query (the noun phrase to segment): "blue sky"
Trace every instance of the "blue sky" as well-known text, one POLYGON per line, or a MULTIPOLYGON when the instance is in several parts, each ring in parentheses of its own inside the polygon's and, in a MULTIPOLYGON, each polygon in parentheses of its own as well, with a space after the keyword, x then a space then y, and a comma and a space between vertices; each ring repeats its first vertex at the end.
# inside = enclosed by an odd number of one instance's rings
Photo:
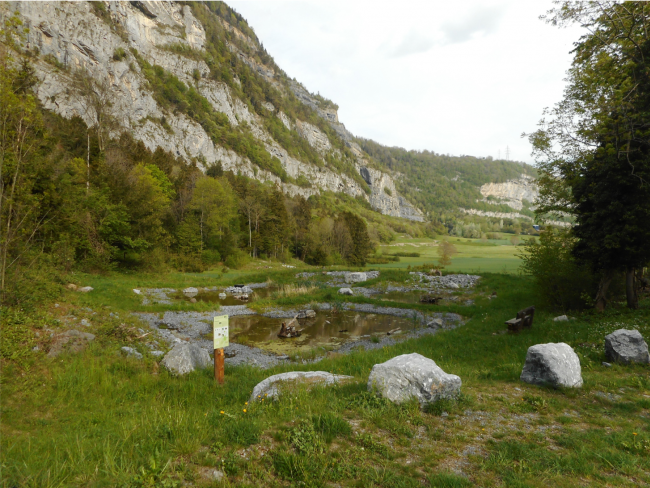
POLYGON ((339 105, 339 118, 354 135, 373 139, 385 145, 462 155, 505 157, 506 147, 510 150, 510 159, 531 162, 529 143, 519 135, 534 130, 544 108, 560 100, 564 86, 564 78, 571 61, 571 49, 582 33, 578 27, 560 29, 546 24, 538 18, 553 6, 550 1, 431 1, 405 0, 401 2, 355 0, 337 1, 236 0, 227 3, 244 16, 280 67, 311 91, 325 96, 339 105))

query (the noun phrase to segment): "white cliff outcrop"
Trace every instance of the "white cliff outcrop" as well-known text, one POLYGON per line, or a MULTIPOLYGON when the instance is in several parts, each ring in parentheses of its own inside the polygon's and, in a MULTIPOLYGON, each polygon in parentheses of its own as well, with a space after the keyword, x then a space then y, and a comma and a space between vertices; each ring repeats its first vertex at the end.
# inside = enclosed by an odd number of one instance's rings
POLYGON ((498 199, 496 203, 503 203, 516 210, 521 210, 523 207, 523 200, 533 203, 537 199, 539 192, 536 184, 534 178, 523 174, 520 178, 508 181, 504 183, 487 183, 481 186, 480 193, 485 197, 494 197, 498 199))
MULTIPOLYGON (((89 125, 94 125, 94 114, 88 102, 71 88, 75 71, 83 69, 109 91, 111 116, 118 122, 114 134, 125 130, 152 150, 159 147, 189 161, 197 161, 202 170, 219 161, 224 168, 263 181, 272 181, 288 194, 308 196, 327 190, 366 198, 375 209, 385 214, 415 220, 424 220, 422 213, 397 194, 392 178, 388 174, 367 167, 362 151, 351 141, 352 136, 339 121, 336 109, 330 106, 323 108, 297 83, 290 87, 302 102, 313 107, 351 148, 357 159, 357 168, 371 189, 370 195, 350 176, 304 162, 292 157, 266 130, 260 116, 250 111, 247 104, 235 96, 226 84, 209 78, 210 70, 201 57, 177 55, 176 45, 198 52, 205 50, 206 30, 194 16, 189 6, 170 1, 143 1, 135 2, 102 2, 105 14, 100 15, 90 2, 0 2, 0 15, 3 19, 17 11, 29 30, 25 48, 40 52, 33 62, 39 82, 35 91, 43 106, 67 118, 79 116, 89 125), (165 110, 156 102, 136 59, 136 53, 151 64, 160 66, 189 86, 194 86, 216 111, 224 113, 233 127, 246 123, 254 137, 260 141, 272 156, 276 156, 289 176, 296 178, 302 175, 313 184, 310 189, 282 182, 279 177, 252 164, 247 158, 214 143, 202 126, 182 113, 165 110), (124 55, 115 56, 119 49, 124 55)), ((310 123, 291 119, 268 102, 263 107, 276 115, 289 130, 297 130, 322 156, 336 150, 325 133, 310 123)), ((238 56, 263 77, 279 87, 274 71, 238 52, 238 56)), ((220 18, 226 29, 249 44, 255 42, 220 18)))

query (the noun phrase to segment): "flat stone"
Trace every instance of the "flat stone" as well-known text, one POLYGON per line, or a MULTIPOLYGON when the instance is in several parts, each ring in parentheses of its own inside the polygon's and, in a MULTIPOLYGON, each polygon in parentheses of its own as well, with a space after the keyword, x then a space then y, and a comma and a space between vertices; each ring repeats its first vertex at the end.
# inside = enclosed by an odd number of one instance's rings
POLYGON ((565 315, 560 315, 562 316, 558 316, 553 319, 554 322, 560 322, 567 321, 569 320, 567 316, 565 315))
POLYGON ((431 328, 435 328, 442 327, 443 325, 443 323, 442 319, 436 318, 427 323, 427 327, 431 328))
POLYGON ((142 354, 133 348, 127 346, 123 346, 121 349, 122 353, 126 355, 126 357, 133 357, 137 359, 141 359, 143 358, 142 354))
POLYGON ((74 284, 72 283, 70 283, 66 285, 66 288, 72 291, 76 291, 78 287, 74 284))
POLYGON ((339 294, 352 296, 353 294, 352 290, 349 288, 340 288, 338 292, 339 294))
POLYGON ((212 362, 209 353, 196 344, 192 344, 182 341, 176 344, 171 351, 167 353, 161 362, 161 364, 174 374, 183 375, 191 372, 197 369, 207 368, 212 362))
POLYGON ((227 298, 227 297, 226 293, 219 293, 218 297, 220 298, 218 299, 223 299, 227 298))
POLYGON ((141 290, 137 289, 133 289, 132 291, 136 294, 139 295, 141 294, 141 290))
POLYGON ((155 357, 159 357, 164 356, 165 353, 163 351, 157 350, 153 350, 155 351, 151 351, 151 355, 155 357))
POLYGON ((184 288, 183 293, 184 295, 189 298, 195 297, 198 293, 198 289, 193 287, 189 287, 185 289, 184 288))
POLYGON ((94 288, 89 286, 85 286, 77 289, 78 292, 86 293, 94 290, 94 288))
POLYGON ((297 319, 315 318, 317 313, 313 310, 300 310, 297 315, 297 319))
POLYGON ((354 283, 367 281, 368 278, 366 273, 364 272, 350 272, 345 274, 345 282, 348 283, 354 283))
POLYGON ((572 348, 567 343, 546 343, 532 346, 528 349, 525 364, 519 379, 530 384, 577 388, 581 387, 583 383, 579 358, 572 348))
POLYGON ((612 366, 613 365, 607 362, 603 362, 600 364, 606 367, 611 368, 612 366))
POLYGON ((52 337, 53 341, 47 356, 50 357, 56 357, 64 352, 77 353, 85 349, 89 343, 95 339, 95 335, 75 330, 69 330, 52 337))
POLYGON ((633 330, 619 329, 610 334, 605 337, 605 352, 608 359, 614 362, 624 363, 622 364, 639 363, 645 364, 650 363, 650 356, 647 344, 638 330, 633 330))
POLYGON ((91 325, 90 321, 89 321, 85 318, 80 321, 80 324, 86 327, 90 327, 91 325))
POLYGON ((256 385, 250 397, 251 402, 258 400, 274 398, 278 397, 280 393, 279 384, 285 382, 298 382, 313 385, 323 385, 328 386, 339 382, 348 380, 352 378, 351 376, 337 375, 322 371, 313 371, 311 372, 290 372, 277 374, 269 377, 256 385))
POLYGON ((453 399, 459 396, 462 383, 460 377, 445 372, 432 360, 416 353, 412 353, 395 357, 383 363, 374 365, 371 371, 368 381, 368 391, 375 391, 383 397, 395 403, 402 403, 408 401, 412 398, 416 398, 421 405, 435 402, 441 399, 453 399))

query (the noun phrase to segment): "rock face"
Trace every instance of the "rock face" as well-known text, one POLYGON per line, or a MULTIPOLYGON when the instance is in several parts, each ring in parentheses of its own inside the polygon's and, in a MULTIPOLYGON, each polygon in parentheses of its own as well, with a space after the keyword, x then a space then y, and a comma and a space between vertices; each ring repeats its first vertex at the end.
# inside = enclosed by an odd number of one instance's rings
POLYGON ((637 363, 650 363, 650 356, 647 344, 640 333, 636 330, 619 329, 605 337, 605 350, 607 358, 614 362, 619 362, 624 364, 637 363))
POLYGON ((416 397, 421 405, 435 402, 441 399, 448 399, 457 398, 460 393, 461 380, 458 376, 445 373, 434 361, 419 354, 415 353, 395 357, 384 363, 374 365, 370 374, 368 382, 368 391, 376 390, 378 394, 395 403, 402 403, 416 397))
MULTIPOLYGON (((357 170, 369 175, 370 197, 355 179, 331 169, 324 164, 320 167, 292 157, 268 132, 261 116, 249 109, 248 103, 238 98, 226 83, 212 79, 206 61, 169 48, 176 45, 190 52, 205 53, 206 37, 205 28, 194 15, 191 7, 173 1, 151 2, 104 2, 100 8, 90 2, 0 2, 0 18, 6 18, 16 11, 29 31, 23 47, 40 54, 32 59, 39 81, 35 92, 45 107, 67 118, 79 115, 91 127, 93 114, 85 100, 75 94, 70 84, 70 71, 86 69, 99 83, 109 87, 111 103, 110 114, 117 123, 116 135, 125 130, 151 150, 159 148, 172 152, 188 162, 198 160, 202 170, 219 161, 224 169, 279 186, 287 194, 308 197, 322 190, 345 193, 367 199, 376 210, 389 215, 423 221, 422 213, 397 194, 391 176, 368 167, 362 151, 352 140, 352 136, 338 120, 337 109, 331 105, 324 106, 295 81, 289 87, 302 103, 309 106, 331 126, 356 157, 357 170), (233 127, 246 124, 253 135, 271 155, 276 157, 291 178, 305 177, 313 185, 309 188, 282 182, 277 175, 257 167, 247 158, 214 143, 201 125, 184 114, 167 111, 157 103, 134 55, 133 48, 152 65, 157 65, 174 75, 187 86, 193 85, 215 110, 224 114, 233 127), (197 82, 193 77, 195 71, 201 76, 197 82), (115 55, 120 48, 124 55, 115 55), (165 117, 166 128, 160 121, 165 117), (393 194, 386 195, 384 187, 393 194)), ((292 120, 270 103, 264 101, 263 108, 280 119, 287 129, 295 131, 322 155, 341 156, 324 132, 308 122, 292 120)), ((256 73, 281 91, 286 91, 273 67, 262 64, 227 40, 227 48, 256 73)), ((215 16, 216 21, 255 52, 260 48, 257 42, 223 19, 215 16)))
POLYGON ((164 366, 173 373, 180 375, 184 375, 197 369, 208 367, 211 363, 211 358, 207 351, 195 344, 182 343, 178 343, 173 349, 166 354, 161 363, 164 366))
POLYGON ((480 189, 481 194, 485 197, 491 196, 500 200, 499 203, 504 203, 514 209, 520 211, 523 207, 523 200, 533 203, 537 199, 539 192, 535 180, 531 177, 523 174, 519 179, 511 180, 504 183, 488 183, 483 185, 480 189))
POLYGON ((76 353, 85 349, 89 343, 95 339, 94 334, 82 332, 75 330, 69 330, 60 334, 59 334, 54 337, 53 342, 47 355, 49 357, 56 357, 64 352, 76 353))
POLYGON ((524 367, 520 377, 521 381, 538 385, 546 385, 556 387, 565 387, 578 388, 583 385, 580 362, 578 356, 570 346, 564 343, 548 343, 531 346, 528 350, 524 367))
POLYGON ((351 379, 351 376, 337 375, 321 371, 313 372, 289 372, 274 375, 264 380, 256 385, 250 397, 250 402, 258 401, 264 399, 277 398, 280 392, 279 389, 281 383, 286 382, 298 382, 313 385, 331 385, 343 381, 351 379))

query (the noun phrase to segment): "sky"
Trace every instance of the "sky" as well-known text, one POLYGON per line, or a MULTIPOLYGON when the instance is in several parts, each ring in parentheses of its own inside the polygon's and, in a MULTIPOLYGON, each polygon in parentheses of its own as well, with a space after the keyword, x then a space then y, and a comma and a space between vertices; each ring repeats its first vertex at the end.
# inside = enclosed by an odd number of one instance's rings
POLYGON ((520 134, 534 131, 544 109, 560 101, 563 91, 565 74, 572 60, 571 49, 582 33, 579 27, 559 28, 547 24, 538 18, 553 6, 550 0, 473 1, 403 0, 399 2, 380 0, 232 0, 226 2, 247 19, 266 49, 285 72, 303 84, 310 92, 319 93, 339 105, 339 119, 354 135, 375 140, 383 145, 455 155, 504 158, 509 149, 509 159, 532 163, 530 143, 520 134))

